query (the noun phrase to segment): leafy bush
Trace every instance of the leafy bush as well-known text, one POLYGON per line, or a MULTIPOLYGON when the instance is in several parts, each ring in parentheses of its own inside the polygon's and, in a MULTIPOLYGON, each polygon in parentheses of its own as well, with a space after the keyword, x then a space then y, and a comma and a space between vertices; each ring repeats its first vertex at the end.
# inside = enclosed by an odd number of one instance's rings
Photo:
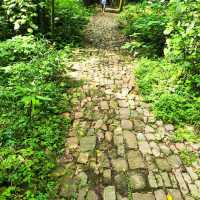
MULTIPOLYGON (((69 47, 59 52, 48 46, 46 42, 36 40, 32 37, 16 37, 7 42, 3 42, 4 49, 8 50, 6 44, 16 47, 19 41, 23 41, 23 48, 17 47, 14 55, 15 57, 14 61, 19 61, 14 63, 10 62, 8 66, 3 65, 0 69, 3 78, 0 81, 0 110, 1 114, 0 119, 0 124, 1 128, 0 133, 1 140, 0 165, 0 191, 1 189, 0 199, 55 199, 56 191, 57 187, 56 180, 49 176, 49 175, 56 166, 55 157, 62 153, 64 146, 64 139, 66 135, 66 131, 70 123, 70 119, 64 118, 58 114, 65 111, 68 106, 69 98, 66 92, 68 86, 62 76, 63 67, 62 60, 62 55, 69 56, 69 47), (58 106, 60 101, 66 103, 61 107, 58 106)), ((6 60, 7 54, 3 54, 6 56, 1 55, 3 60, 6 60)), ((8 64, 7 61, 1 64, 8 64)), ((12 52, 9 52, 12 57, 12 52)))
POLYGON ((168 23, 164 33, 166 34, 168 38, 166 43, 167 45, 165 49, 165 54, 166 58, 171 62, 179 62, 186 72, 185 73, 187 79, 190 80, 194 90, 198 91, 200 94, 200 80, 199 76, 200 72, 200 17, 200 5, 197 1, 187 0, 183 1, 177 0, 170 0, 169 7, 167 11, 168 23))
POLYGON ((38 40, 32 36, 15 36, 13 38, 0 43, 0 66, 4 66, 9 64, 10 63, 15 62, 21 60, 26 61, 31 59, 35 56, 42 56, 47 50, 47 42, 43 40, 38 40))
POLYGON ((56 20, 55 21, 55 27, 56 31, 55 40, 59 41, 59 42, 63 41, 66 42, 66 41, 70 43, 71 42, 75 43, 81 41, 82 32, 84 27, 88 22, 89 11, 86 9, 81 1, 73 0, 59 0, 57 3, 55 11, 56 20))
POLYGON ((148 56, 157 56, 163 55, 163 51, 165 42, 165 37, 163 33, 167 20, 165 13, 165 6, 158 2, 153 3, 149 3, 143 2, 145 3, 141 3, 134 5, 130 5, 125 8, 120 17, 120 20, 123 28, 123 32, 128 36, 129 36, 131 41, 124 46, 124 48, 129 50, 132 54, 134 52, 138 54, 142 54, 148 56))
POLYGON ((19 30, 23 32, 28 32, 32 33, 33 31, 38 29, 38 26, 34 23, 34 19, 37 15, 37 4, 33 3, 33 1, 31 0, 22 1, 10 0, 3 0, 3 7, 6 11, 7 16, 12 25, 13 25, 14 31, 18 32, 19 30))
POLYGON ((138 81, 138 85, 141 90, 142 95, 144 95, 146 101, 151 102, 153 106, 154 111, 157 116, 165 121, 178 124, 183 123, 193 124, 199 126, 200 118, 200 106, 199 99, 193 91, 190 86, 188 86, 184 79, 183 75, 184 71, 179 64, 175 64, 169 63, 163 59, 164 60, 155 60, 141 59, 138 66, 135 71, 138 81))

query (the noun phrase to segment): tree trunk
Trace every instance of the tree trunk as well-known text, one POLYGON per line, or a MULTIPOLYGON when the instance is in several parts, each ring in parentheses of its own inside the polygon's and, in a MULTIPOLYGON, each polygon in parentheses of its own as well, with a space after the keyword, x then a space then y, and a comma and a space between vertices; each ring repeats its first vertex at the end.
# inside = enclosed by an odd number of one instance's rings
POLYGON ((52 39, 54 35, 54 25, 55 11, 55 7, 54 2, 55 4, 54 0, 51 0, 51 29, 52 39))

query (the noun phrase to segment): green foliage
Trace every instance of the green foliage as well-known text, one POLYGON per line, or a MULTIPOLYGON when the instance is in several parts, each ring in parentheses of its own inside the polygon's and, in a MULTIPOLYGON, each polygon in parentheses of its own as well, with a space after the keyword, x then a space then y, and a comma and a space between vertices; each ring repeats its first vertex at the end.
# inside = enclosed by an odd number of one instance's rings
POLYGON ((34 23, 34 19, 37 15, 36 8, 37 10, 37 4, 33 3, 33 1, 31 0, 22 1, 10 0, 3 0, 3 7, 6 11, 6 13, 10 23, 13 25, 14 31, 18 32, 20 30, 23 32, 27 32, 31 33, 34 31, 32 30, 37 30, 38 26, 34 23))
POLYGON ((47 49, 47 41, 43 40, 38 40, 32 36, 15 36, 13 38, 0 43, 0 66, 4 66, 20 60, 27 61, 31 59, 35 56, 43 56, 43 55, 47 49))
POLYGON ((146 100, 147 101, 152 103, 155 114, 160 118, 168 122, 178 124, 192 124, 199 128, 200 126, 200 80, 199 75, 200 57, 200 40, 199 36, 200 24, 200 7, 199 0, 186 0, 182 1, 178 0, 172 0, 167 4, 162 5, 156 1, 150 4, 145 3, 139 3, 133 6, 129 6, 121 15, 123 29, 127 35, 134 35, 134 40, 126 45, 125 47, 136 53, 142 53, 143 56, 151 56, 155 57, 163 54, 158 52, 164 52, 164 58, 162 59, 152 60, 144 58, 140 59, 136 72, 139 87, 146 100), (137 50, 149 45, 153 48, 147 51, 139 51, 137 50), (165 49, 163 44, 165 43, 159 44, 160 41, 165 41, 161 38, 166 38, 165 49), (151 36, 155 39, 148 40, 151 36), (156 28, 153 27, 154 23, 156 24, 156 28))
POLYGON ((179 142, 186 142, 184 141, 189 142, 198 143, 200 140, 200 136, 196 134, 193 133, 193 130, 191 130, 187 127, 185 128, 178 128, 172 136, 172 138, 171 136, 172 141, 179 142))
POLYGON ((198 155, 196 153, 185 150, 180 152, 180 157, 182 161, 184 164, 184 165, 189 166, 190 166, 195 162, 198 160, 198 155))
POLYGON ((156 56, 163 55, 163 50, 165 42, 165 37, 163 33, 167 20, 165 14, 165 6, 160 3, 156 1, 157 2, 151 3, 144 2, 134 5, 128 5, 124 10, 120 16, 120 20, 123 28, 123 32, 130 37, 130 41, 122 48, 128 49, 132 53, 149 56, 156 56))
POLYGON ((168 36, 167 43, 166 41, 167 46, 165 49, 165 53, 166 59, 172 62, 179 62, 186 71, 185 74, 187 74, 187 79, 191 81, 193 88, 200 93, 200 76, 199 78, 200 70, 200 12, 200 0, 186 0, 182 1, 178 0, 171 0, 169 4, 168 13, 167 11, 167 16, 169 20, 164 33, 168 36))
POLYGON ((163 59, 164 60, 151 60, 143 58, 139 62, 138 66, 135 71, 138 81, 138 85, 141 90, 142 96, 144 94, 145 100, 152 103, 155 114, 160 118, 168 122, 173 123, 184 123, 193 124, 199 126, 200 118, 200 106, 199 99, 185 81, 183 76, 182 78, 183 71, 182 67, 177 64, 169 63, 163 59))
POLYGON ((80 43, 84 26, 88 23, 89 12, 83 5, 81 1, 71 0, 58 0, 55 9, 55 14, 56 18, 55 23, 55 27, 56 31, 55 40, 59 42, 66 42, 66 41, 70 43, 80 43))
POLYGON ((0 81, 0 113, 1 111, 0 124, 1 149, 0 156, 1 161, 0 168, 0 178, 1 192, 0 199, 55 199, 57 187, 56 180, 49 175, 56 166, 55 157, 62 153, 64 146, 64 139, 70 123, 70 119, 63 118, 59 113, 65 112, 69 101, 69 97, 66 92, 68 87, 62 74, 64 65, 62 63, 63 54, 66 58, 71 55, 68 47, 61 51, 56 51, 43 40, 37 40, 33 37, 27 36, 22 37, 20 36, 4 42, 0 44, 4 53, 1 57, 3 61, 0 68, 1 76, 3 77, 0 81), (14 58, 6 62, 6 57, 13 56, 14 58), (10 50, 8 46, 13 47, 13 54, 10 50), (62 101, 62 107, 59 106, 62 101))

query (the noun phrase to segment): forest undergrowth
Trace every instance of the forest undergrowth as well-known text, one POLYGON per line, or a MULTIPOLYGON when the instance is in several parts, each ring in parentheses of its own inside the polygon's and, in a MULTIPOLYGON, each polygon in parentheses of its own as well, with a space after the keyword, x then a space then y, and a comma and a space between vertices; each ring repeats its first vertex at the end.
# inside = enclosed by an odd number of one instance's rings
POLYGON ((190 135, 196 132, 198 137, 200 125, 200 44, 199 40, 200 20, 200 4, 199 0, 172 0, 170 1, 141 1, 136 3, 127 5, 124 10, 120 15, 119 19, 123 33, 129 38, 129 42, 122 47, 127 50, 136 58, 138 66, 133 70, 137 78, 140 91, 146 101, 152 105, 152 109, 156 116, 166 122, 175 124, 177 127, 178 136, 186 134, 190 135))
POLYGON ((66 68, 68 63, 72 56, 73 48, 81 44, 84 26, 87 24, 90 11, 84 7, 82 2, 71 0, 60 0, 55 2, 54 20, 53 25, 51 19, 52 11, 51 2, 41 0, 37 2, 30 0, 24 1, 4 0, 0 2, 0 72, 1 76, 0 85, 0 128, 1 147, 0 156, 0 200, 11 199, 33 199, 41 200, 50 199, 55 199, 57 194, 58 186, 56 178, 50 175, 57 166, 56 159, 63 154, 65 140, 71 121, 70 116, 66 116, 62 114, 70 110, 72 96, 68 91, 71 87, 76 87, 76 83, 73 83, 68 80, 66 68), (54 32, 50 29, 54 25, 54 32))

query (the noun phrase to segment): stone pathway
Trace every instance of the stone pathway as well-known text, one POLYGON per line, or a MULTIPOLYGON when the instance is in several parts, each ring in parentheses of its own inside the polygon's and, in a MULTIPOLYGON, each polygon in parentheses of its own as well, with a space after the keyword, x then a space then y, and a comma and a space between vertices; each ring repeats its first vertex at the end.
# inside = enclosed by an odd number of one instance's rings
POLYGON ((75 59, 71 64, 71 68, 70 77, 78 81, 84 79, 84 83, 79 89, 75 89, 71 91, 75 95, 73 99, 74 107, 72 114, 74 118, 73 125, 67 139, 64 157, 60 159, 61 169, 68 173, 62 173, 61 181, 62 183, 58 199, 99 200, 166 200, 168 192, 173 198, 173 200, 200 200, 200 181, 196 173, 189 167, 185 167, 182 163, 177 153, 177 147, 167 139, 174 129, 173 125, 166 125, 161 121, 157 121, 150 111, 149 105, 145 104, 138 94, 132 71, 133 65, 130 58, 117 51, 124 39, 119 33, 115 14, 106 13, 105 15, 99 14, 92 18, 86 33, 87 42, 91 44, 87 48, 74 51, 75 59))

